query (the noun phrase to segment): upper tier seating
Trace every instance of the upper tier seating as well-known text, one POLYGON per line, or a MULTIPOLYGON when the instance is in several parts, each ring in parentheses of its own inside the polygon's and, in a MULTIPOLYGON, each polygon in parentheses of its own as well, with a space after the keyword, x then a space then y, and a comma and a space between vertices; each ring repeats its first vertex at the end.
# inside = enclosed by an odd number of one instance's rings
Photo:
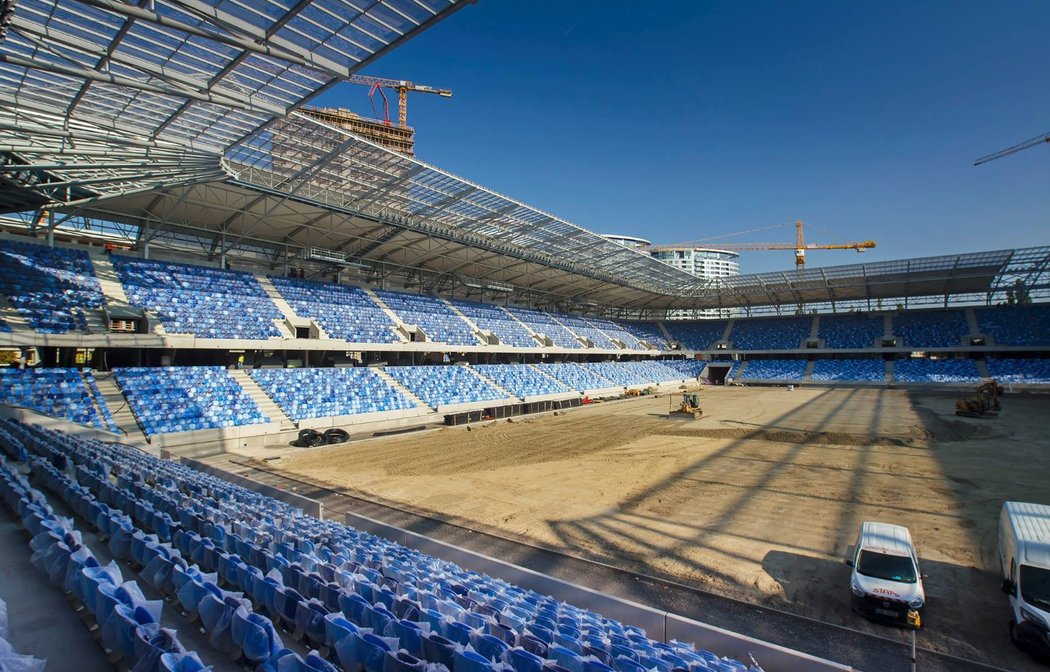
POLYGON ((582 337, 591 341, 594 348, 609 349, 619 349, 609 336, 588 321, 580 317, 566 314, 558 313, 555 318, 578 336, 582 337))
POLYGON ((881 359, 836 359, 832 360, 817 360, 812 374, 810 378, 811 381, 847 381, 880 383, 885 382, 885 362, 881 359))
POLYGON ((872 315, 860 313, 849 313, 845 314, 825 314, 820 317, 819 332, 820 337, 824 339, 824 348, 846 348, 855 349, 876 347, 884 333, 884 320, 882 315, 872 315))
POLYGON ((442 300, 432 296, 420 295, 397 292, 375 290, 375 294, 406 324, 420 326, 430 340, 451 345, 480 345, 479 339, 475 336, 471 327, 442 300))
POLYGON ((908 358, 895 361, 894 369, 894 381, 899 382, 910 382, 961 383, 976 382, 980 379, 974 361, 966 359, 947 359, 933 360, 925 358, 908 358))
MULTIPOLYGON (((609 669, 601 660, 616 664, 620 672, 681 669, 694 671, 747 672, 745 665, 678 641, 666 643, 649 640, 644 630, 424 554, 331 520, 320 521, 281 503, 194 470, 117 445, 113 446, 36 429, 27 429, 12 440, 42 456, 33 463, 48 473, 42 479, 52 492, 62 493, 70 509, 105 528, 115 558, 142 567, 143 581, 176 598, 187 613, 196 614, 217 650, 249 649, 238 636, 238 623, 263 623, 268 626, 248 661, 264 670, 333 672, 336 668, 313 652, 305 661, 283 649, 269 619, 249 615, 258 606, 314 647, 323 647, 344 669, 369 672, 407 672, 440 663, 459 672, 493 672, 495 659, 509 660, 515 672, 540 672, 557 664, 574 671, 599 672, 609 669), (48 462, 74 463, 79 485, 53 467, 48 462), (217 582, 234 592, 223 593, 217 582)), ((11 451, 3 431, 13 425, 0 419, 0 445, 11 451)), ((19 474, 4 474, 0 488, 19 474)), ((3 489, 5 502, 13 498, 3 489)))
POLYGON ((42 245, 18 241, 4 240, 0 246, 0 291, 26 320, 29 326, 40 333, 51 334, 89 331, 84 311, 102 308, 106 302, 88 254, 84 251, 61 248, 50 248, 42 245))
POLYGON ((491 365, 478 365, 473 368, 500 387, 521 399, 530 396, 534 396, 573 392, 567 386, 542 374, 532 366, 516 364, 495 364, 491 365))
POLYGON ((375 301, 362 289, 358 287, 273 276, 269 279, 298 316, 315 320, 329 337, 353 343, 394 343, 402 341, 394 330, 396 325, 375 301))
POLYGON ((995 345, 1018 346, 1050 346, 1050 305, 1039 304, 1037 305, 992 307, 975 309, 975 312, 981 333, 995 337, 995 345))
POLYGON ((477 325, 479 329, 493 332, 500 340, 500 344, 516 347, 538 347, 539 344, 522 324, 511 316, 500 306, 486 304, 461 300, 455 300, 451 303, 477 325))
POLYGON ((706 350, 713 349, 714 344, 722 339, 728 320, 692 320, 688 321, 674 320, 667 320, 664 324, 671 336, 689 350, 706 350))
POLYGON ((902 339, 897 346, 922 348, 929 347, 953 347, 959 345, 962 337, 968 333, 969 329, 964 312, 958 309, 926 312, 905 312, 895 315, 893 323, 893 333, 902 339))
POLYGON ((295 421, 307 418, 326 417, 409 409, 416 407, 415 403, 393 387, 372 368, 347 368, 255 369, 249 374, 277 404, 288 417, 295 421))
POLYGON ((37 368, 28 369, 0 368, 0 403, 24 407, 46 415, 59 418, 109 431, 118 431, 107 407, 103 402, 94 379, 86 372, 71 368, 37 368))
POLYGON ((555 346, 572 349, 580 349, 584 347, 570 331, 548 314, 544 312, 530 309, 508 306, 507 310, 535 332, 547 336, 555 346))
POLYGON ((144 367, 118 368, 114 370, 116 379, 145 434, 149 436, 156 434, 238 426, 265 423, 270 421, 226 369, 218 366, 198 367, 144 367))
POLYGON ((730 339, 733 349, 742 350, 767 350, 798 349, 809 336, 812 325, 812 316, 798 316, 796 317, 737 319, 730 334, 730 339))
POLYGON ((1004 358, 1002 359, 988 359, 987 363, 990 376, 1003 385, 1008 384, 1050 384, 1050 359, 1020 359, 1004 358))
POLYGON ((741 375, 737 376, 737 380, 769 380, 802 381, 807 364, 807 360, 795 359, 786 360, 780 359, 770 360, 750 360, 747 366, 741 375))
POLYGON ((282 336, 273 321, 283 317, 256 279, 250 273, 174 263, 114 256, 113 265, 131 302, 158 314, 167 332, 194 335, 201 338, 262 339, 282 336))
POLYGON ((642 322, 620 321, 615 324, 620 325, 622 329, 633 335, 638 339, 646 342, 660 349, 668 349, 670 345, 657 324, 653 322, 642 322))
MULTIPOLYGON (((624 343, 627 349, 643 351, 646 349, 632 332, 626 329, 623 323, 607 319, 595 317, 586 317, 586 321, 590 323, 612 338, 620 341, 624 343)), ((655 345, 662 345, 663 338, 660 343, 655 345)))
POLYGON ((433 408, 446 405, 501 400, 509 398, 506 394, 464 366, 393 366, 385 368, 385 372, 433 408))
POLYGON ((616 387, 619 385, 588 368, 576 363, 552 363, 536 365, 543 373, 556 379, 575 391, 583 392, 587 390, 604 389, 616 387))

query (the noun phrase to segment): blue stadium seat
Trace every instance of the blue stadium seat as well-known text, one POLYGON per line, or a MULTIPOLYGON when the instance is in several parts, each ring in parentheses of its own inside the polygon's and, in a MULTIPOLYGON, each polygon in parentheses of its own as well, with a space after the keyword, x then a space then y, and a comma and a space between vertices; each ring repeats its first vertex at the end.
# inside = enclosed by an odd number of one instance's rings
MULTIPOLYGON (((89 256, 85 251, 51 247, 22 241, 5 240, 0 251, 0 291, 26 320, 28 325, 39 333, 54 334, 89 331, 85 311, 101 309, 106 302, 89 256)), ((10 327, 5 325, 0 331, 10 331, 10 327)))
POLYGON ((831 348, 846 348, 855 349, 876 347, 880 339, 884 334, 884 320, 882 315, 871 315, 863 313, 847 313, 845 314, 825 314, 820 317, 819 330, 819 337, 824 339, 824 347, 831 348))
POLYGON ((534 396, 572 392, 569 387, 560 382, 542 374, 532 366, 512 364, 495 364, 491 365, 476 365, 474 369, 503 389, 522 399, 528 396, 534 396))
POLYGON ((616 321, 616 323, 625 331, 629 333, 639 340, 644 341, 660 349, 669 349, 670 345, 660 328, 655 322, 616 321))
POLYGON ((507 395, 480 376, 461 366, 393 366, 385 368, 385 372, 434 409, 443 405, 474 403, 507 399, 507 395))
POLYGON ((1041 304, 1035 305, 990 307, 974 309, 981 333, 992 336, 996 345, 1015 346, 1047 346, 1050 342, 1050 305, 1041 304))
POLYGON ((807 360, 795 359, 771 359, 767 360, 750 360, 747 366, 736 380, 766 380, 789 381, 802 381, 807 364, 807 360))
POLYGON ((730 334, 731 348, 739 350, 770 350, 797 349, 803 346, 803 341, 809 337, 813 320, 812 316, 795 316, 787 317, 737 319, 730 334))
POLYGON ((970 332, 964 312, 958 309, 918 312, 903 312, 896 315, 893 322, 893 333, 902 340, 897 345, 904 347, 950 347, 959 345, 962 337, 970 332))
POLYGON ((103 402, 94 379, 87 373, 76 369, 60 368, 49 369, 37 367, 28 369, 0 368, 0 403, 25 407, 43 414, 68 420, 75 423, 112 431, 117 429, 108 408, 103 402))
POLYGON ((461 300, 453 300, 452 304, 481 329, 493 332, 500 340, 500 344, 515 347, 538 347, 539 343, 534 339, 529 331, 517 320, 512 317, 506 310, 499 306, 461 300))
POLYGON ((526 308, 508 306, 507 310, 515 317, 526 324, 534 332, 548 337, 555 346, 570 349, 580 349, 584 347, 566 327, 549 314, 545 312, 526 308))
POLYGON ((942 383, 965 383, 976 382, 980 380, 975 364, 972 360, 964 359, 942 359, 934 360, 926 358, 908 358, 895 361, 894 368, 894 381, 899 382, 942 383))
POLYGON ((364 367, 342 367, 336 368, 264 369, 251 370, 250 375, 277 404, 288 417, 296 421, 303 419, 402 410, 413 408, 417 405, 393 387, 372 369, 364 367))
POLYGON ((315 320, 329 337, 353 343, 396 343, 402 340, 395 331, 395 324, 376 302, 361 288, 352 286, 275 276, 270 276, 270 280, 297 315, 315 320))
POLYGON ((885 382, 885 362, 881 359, 821 359, 816 361, 810 380, 824 382, 838 381, 847 382, 863 382, 880 383, 885 382))
POLYGON ((548 376, 552 377, 573 390, 580 392, 589 390, 613 388, 618 386, 615 382, 605 377, 593 370, 576 363, 552 363, 536 365, 539 371, 548 376))
POLYGON ((713 349, 714 344, 721 340, 727 325, 727 320, 666 320, 664 325, 670 334, 675 340, 683 345, 685 349, 702 351, 713 349))
POLYGON ((1050 384, 1050 359, 995 358, 987 360, 987 364, 990 376, 998 380, 999 384, 1050 384))
POLYGON ((430 340, 451 345, 481 345, 480 341, 474 334, 470 326, 443 301, 437 297, 399 292, 376 290, 375 294, 406 324, 420 326, 430 340))

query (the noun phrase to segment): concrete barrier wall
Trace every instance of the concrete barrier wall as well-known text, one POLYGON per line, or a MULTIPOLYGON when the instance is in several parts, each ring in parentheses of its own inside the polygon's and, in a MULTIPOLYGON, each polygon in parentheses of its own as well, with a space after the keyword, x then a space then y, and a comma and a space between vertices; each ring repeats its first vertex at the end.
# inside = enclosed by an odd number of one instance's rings
POLYGON ((323 514, 323 508, 321 502, 261 483, 252 479, 217 468, 192 458, 182 457, 180 463, 196 470, 213 475, 264 495, 284 502, 301 509, 306 514, 322 520, 323 514))
POLYGON ((752 657, 769 672, 812 672, 848 671, 854 668, 796 651, 613 596, 456 546, 357 514, 347 512, 346 521, 348 525, 456 564, 463 568, 483 573, 602 614, 628 624, 644 628, 649 637, 666 642, 672 639, 693 643, 700 647, 746 662, 752 657))

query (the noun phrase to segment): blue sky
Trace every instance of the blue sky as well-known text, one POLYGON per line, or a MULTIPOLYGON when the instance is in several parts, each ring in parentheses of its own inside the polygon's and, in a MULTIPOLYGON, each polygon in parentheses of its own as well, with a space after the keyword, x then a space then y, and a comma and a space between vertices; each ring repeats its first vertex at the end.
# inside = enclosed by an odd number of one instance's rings
MULTIPOLYGON (((659 243, 706 239, 783 222, 784 228, 724 239, 734 241, 792 241, 791 221, 804 219, 812 243, 875 239, 879 247, 862 255, 849 251, 811 252, 810 267, 1050 243, 1050 146, 1040 146, 976 168, 973 159, 1050 130, 1050 2, 1039 0, 1008 2, 668 2, 480 0, 379 61, 365 73, 452 88, 453 99, 411 94, 408 122, 417 129, 417 152, 421 159, 595 231, 640 235, 659 243)), ((319 100, 371 116, 366 87, 343 85, 319 100)), ((792 267, 791 252, 749 252, 741 259, 745 273, 792 267)))

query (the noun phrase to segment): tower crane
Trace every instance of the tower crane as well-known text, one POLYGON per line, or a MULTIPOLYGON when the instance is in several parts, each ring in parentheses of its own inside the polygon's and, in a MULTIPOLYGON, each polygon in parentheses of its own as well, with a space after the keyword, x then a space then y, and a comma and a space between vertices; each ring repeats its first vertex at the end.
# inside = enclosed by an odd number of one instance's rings
MULTIPOLYGON (((805 270, 805 254, 807 250, 829 249, 851 249, 861 252, 876 247, 876 242, 872 240, 839 244, 824 244, 806 243, 804 240, 803 221, 795 221, 796 233, 796 241, 792 243, 706 243, 702 246, 720 250, 737 251, 780 250, 795 250, 795 265, 798 270, 805 270)), ((658 251, 683 247, 692 243, 650 246, 644 250, 648 251, 658 251)))
POLYGON ((349 82, 371 87, 368 97, 372 98, 378 91, 383 99, 385 114, 385 124, 391 125, 386 97, 383 91, 383 87, 398 91, 398 123, 400 128, 407 128, 407 105, 408 91, 434 94, 448 98, 453 96, 452 90, 441 89, 404 80, 395 80, 354 74, 347 78, 349 82))
POLYGON ((1042 144, 1050 143, 1050 133, 1046 133, 1013 146, 982 157, 975 160, 974 166, 977 166, 1008 155, 1042 144))

